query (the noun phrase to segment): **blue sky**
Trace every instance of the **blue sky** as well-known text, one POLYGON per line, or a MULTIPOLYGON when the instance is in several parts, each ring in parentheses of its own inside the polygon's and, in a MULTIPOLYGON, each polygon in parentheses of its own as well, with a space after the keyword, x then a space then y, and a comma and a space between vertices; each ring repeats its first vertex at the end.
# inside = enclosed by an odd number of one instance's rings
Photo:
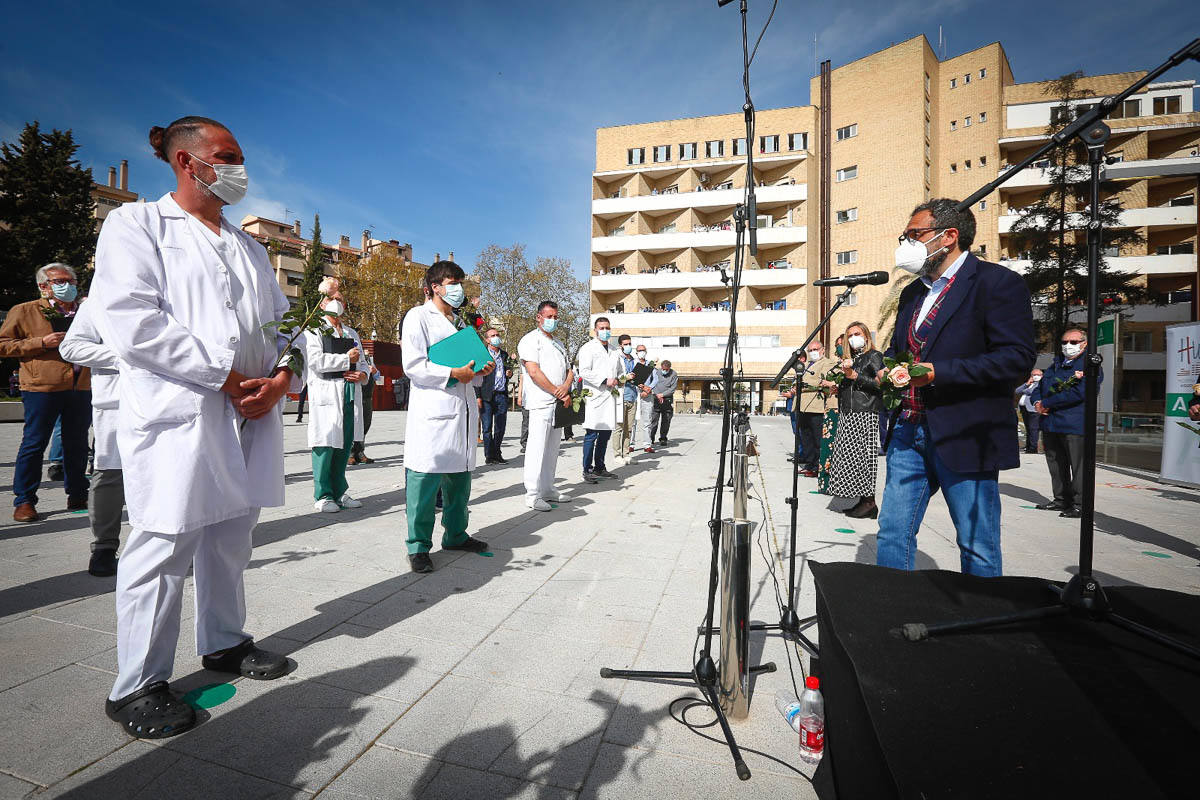
MULTIPOLYGON (((531 255, 568 256, 582 278, 588 266, 590 184, 596 127, 736 111, 741 107, 737 3, 718 9, 715 0, 544 0, 399 2, 109 3, 4 0, 7 34, 0 43, 0 139, 11 141, 26 120, 75 131, 82 161, 103 182, 109 166, 129 158, 132 189, 153 199, 172 187, 169 169, 150 155, 146 131, 189 113, 215 117, 231 127, 246 152, 252 192, 228 214, 236 222, 246 213, 301 220, 307 237, 314 212, 320 212, 326 240, 372 227, 376 238, 409 240, 421 262, 452 250, 467 269, 488 243, 527 243, 531 255)), ((807 104, 816 35, 819 58, 841 64, 923 32, 936 45, 939 24, 947 33, 949 57, 1000 39, 1020 81, 1042 80, 1079 68, 1091 74, 1151 68, 1200 32, 1200 4, 1192 0, 1142 0, 1132 21, 1126 5, 1114 2, 984 2, 973 0, 847 0, 835 4, 782 0, 752 71, 751 88, 758 108, 807 104)), ((757 33, 772 3, 750 0, 751 28, 757 33)), ((1191 62, 1166 77, 1200 79, 1200 64, 1191 62)))

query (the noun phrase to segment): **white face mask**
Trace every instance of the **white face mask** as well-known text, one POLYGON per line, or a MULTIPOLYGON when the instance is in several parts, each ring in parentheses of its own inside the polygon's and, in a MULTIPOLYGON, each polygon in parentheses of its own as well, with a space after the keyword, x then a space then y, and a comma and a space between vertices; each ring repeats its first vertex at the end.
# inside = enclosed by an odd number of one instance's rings
POLYGON ((1062 344, 1062 351, 1065 357, 1069 359, 1073 359, 1079 355, 1084 349, 1084 344, 1062 344))
POLYGON ((461 284, 449 284, 444 287, 443 299, 447 304, 456 309, 462 306, 465 299, 465 292, 461 284))
POLYGON ((638 351, 636 354, 638 360, 645 361, 647 357, 646 351, 638 351))
POLYGON ((819 350, 808 350, 808 359, 810 364, 820 359, 821 358, 821 354, 819 350))
POLYGON ((1042 380, 1042 375, 1035 375, 1031 377, 1031 382, 1036 383, 1040 382, 1041 378, 1042 380))
POLYGON ((195 177, 196 182, 208 190, 214 195, 228 205, 236 204, 243 199, 247 192, 248 186, 248 175, 244 165, 221 164, 209 164, 193 154, 189 153, 193 158, 214 170, 216 177, 213 183, 207 184, 195 177))
MULTIPOLYGON (((898 245, 895 251, 895 262, 896 266, 914 274, 919 274, 923 271, 928 260, 934 257, 949 246, 944 246, 930 253, 927 249, 926 243, 907 238, 898 245)), ((940 238, 940 235, 929 241, 940 238)))
POLYGON ((325 314, 330 316, 337 317, 341 316, 345 310, 344 305, 338 300, 334 299, 327 302, 324 308, 325 314))
POLYGON ((854 350, 862 350, 866 344, 866 338, 860 335, 856 334, 849 337, 849 341, 850 347, 854 350))

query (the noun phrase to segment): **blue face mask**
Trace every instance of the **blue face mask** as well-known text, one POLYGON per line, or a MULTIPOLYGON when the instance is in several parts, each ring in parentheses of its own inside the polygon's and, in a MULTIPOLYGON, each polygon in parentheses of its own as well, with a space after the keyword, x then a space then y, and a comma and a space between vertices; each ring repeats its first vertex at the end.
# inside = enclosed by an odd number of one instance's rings
POLYGON ((557 327, 557 318, 545 318, 542 323, 542 329, 547 333, 553 333, 557 327))
POLYGON ((461 284, 452 284, 445 286, 445 292, 442 299, 453 308, 459 308, 463 303, 465 299, 465 293, 461 284))
POLYGON ((611 331, 607 329, 603 329, 598 331, 598 337, 601 342, 606 342, 610 339, 611 335, 611 331))
POLYGON ((57 300, 68 303, 72 302, 76 299, 78 292, 77 286, 73 284, 52 284, 51 286, 53 295, 57 300))
POLYGON ((632 351, 632 345, 627 344, 622 347, 623 352, 626 354, 630 354, 632 351))
POLYGON ((501 343, 501 340, 499 336, 495 336, 490 338, 490 343, 495 347, 499 347, 501 343))

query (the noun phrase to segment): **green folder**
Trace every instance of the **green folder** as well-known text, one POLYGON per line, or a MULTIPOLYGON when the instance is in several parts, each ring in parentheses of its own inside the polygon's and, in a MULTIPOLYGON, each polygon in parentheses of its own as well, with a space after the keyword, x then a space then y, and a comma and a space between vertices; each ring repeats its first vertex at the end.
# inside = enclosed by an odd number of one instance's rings
MULTIPOLYGON (((436 364, 453 368, 463 367, 471 361, 475 362, 473 369, 477 374, 493 361, 490 353, 480 337, 473 327, 466 327, 427 348, 429 360, 436 364)), ((456 385, 457 381, 451 378, 446 388, 456 385)))

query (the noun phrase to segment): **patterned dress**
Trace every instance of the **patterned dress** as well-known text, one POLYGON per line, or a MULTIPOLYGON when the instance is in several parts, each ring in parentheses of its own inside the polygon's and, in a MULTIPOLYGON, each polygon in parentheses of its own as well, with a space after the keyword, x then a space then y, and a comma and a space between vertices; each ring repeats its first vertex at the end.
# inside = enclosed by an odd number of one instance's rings
POLYGON ((820 448, 818 480, 818 491, 823 494, 830 494, 829 487, 832 461, 833 445, 838 426, 839 414, 837 409, 827 409, 824 415, 820 448))

